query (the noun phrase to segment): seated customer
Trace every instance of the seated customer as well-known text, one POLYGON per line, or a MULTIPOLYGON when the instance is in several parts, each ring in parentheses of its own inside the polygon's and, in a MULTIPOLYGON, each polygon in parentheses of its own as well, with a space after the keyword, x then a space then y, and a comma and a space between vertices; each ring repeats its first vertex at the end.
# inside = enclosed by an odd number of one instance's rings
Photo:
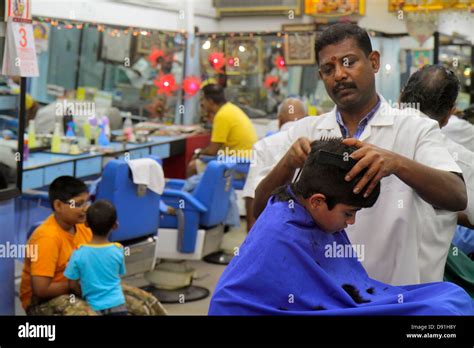
POLYGON ((93 236, 89 244, 83 244, 72 255, 64 274, 69 280, 70 286, 76 294, 81 295, 94 310, 104 315, 127 315, 127 309, 121 285, 121 276, 125 274, 124 249, 119 243, 110 243, 108 238, 112 230, 117 228, 117 214, 114 206, 106 200, 98 200, 87 210, 87 220, 86 225, 92 230, 93 236))
MULTIPOLYGON (((258 219, 235 257, 227 267, 218 283, 210 305, 209 315, 452 315, 456 314, 467 315, 472 313, 471 299, 462 289, 452 283, 436 283, 406 286, 393 286, 371 279, 360 262, 364 257, 364 245, 352 246, 344 230, 347 225, 355 223, 356 211, 375 205, 380 191, 379 184, 368 198, 353 194, 354 185, 360 178, 347 182, 343 178, 356 163, 348 155, 355 150, 342 144, 340 139, 313 141, 311 152, 302 170, 300 179, 295 183, 277 190, 258 219)), ((377 238, 377 230, 384 226, 374 226, 374 238, 377 238)))
POLYGON ((206 163, 198 158, 201 156, 218 156, 220 152, 228 156, 250 158, 253 144, 258 140, 256 131, 248 116, 236 105, 227 101, 223 88, 215 84, 209 84, 202 89, 203 95, 202 104, 203 108, 207 113, 212 124, 211 143, 203 149, 197 151, 188 165, 187 172, 187 177, 204 172, 206 163))

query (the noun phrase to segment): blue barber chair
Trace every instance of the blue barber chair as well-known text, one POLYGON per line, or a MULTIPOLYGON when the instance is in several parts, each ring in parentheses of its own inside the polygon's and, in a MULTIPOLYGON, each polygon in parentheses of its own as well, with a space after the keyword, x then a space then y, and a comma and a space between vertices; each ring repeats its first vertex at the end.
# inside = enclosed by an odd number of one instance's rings
POLYGON ((206 163, 207 163, 213 160, 218 160, 222 162, 234 163, 235 165, 234 169, 235 173, 233 180, 233 188, 236 190, 242 190, 245 184, 245 181, 250 168, 251 160, 244 158, 229 158, 219 159, 215 156, 209 156, 203 155, 198 158, 206 163))
POLYGON ((224 222, 228 210, 230 193, 234 172, 234 164, 210 160, 200 181, 192 193, 181 191, 186 181, 175 179, 168 180, 161 200, 169 207, 165 212, 161 209, 160 225, 157 245, 157 257, 163 261, 156 266, 154 271, 146 275, 147 280, 152 283, 154 287, 160 289, 146 288, 164 303, 171 303, 180 302, 180 298, 184 297, 187 302, 204 298, 209 295, 209 290, 191 285, 195 271, 186 265, 185 260, 199 260, 207 255, 219 250, 224 230, 224 222))
MULTIPOLYGON (((156 236, 158 232, 159 220, 160 196, 143 185, 134 184, 132 174, 128 164, 125 160, 115 160, 108 162, 103 171, 101 180, 97 188, 95 200, 105 199, 113 203, 117 212, 118 222, 118 228, 111 233, 110 240, 114 242, 120 242, 128 252, 125 258, 127 273, 127 277, 146 272, 154 269, 156 258, 156 236)), ((161 160, 154 156, 148 156, 156 161, 161 164, 161 160)))
MULTIPOLYGON (((231 163, 235 163, 235 174, 233 180, 233 187, 236 193, 240 216, 246 216, 245 204, 242 191, 250 168, 251 160, 244 158, 230 158, 224 158, 223 161, 231 163)), ((233 248, 236 247, 232 245, 226 246, 225 245, 220 250, 208 255, 204 259, 204 261, 215 264, 225 265, 229 264, 233 257, 233 248)), ((200 160, 207 162, 217 157, 205 156, 200 156, 200 160)))

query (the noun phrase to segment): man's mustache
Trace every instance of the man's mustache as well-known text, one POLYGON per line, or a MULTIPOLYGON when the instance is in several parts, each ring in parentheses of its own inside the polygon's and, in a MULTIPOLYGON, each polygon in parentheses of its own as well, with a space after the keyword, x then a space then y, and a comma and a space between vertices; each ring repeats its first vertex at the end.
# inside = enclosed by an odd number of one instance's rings
POLYGON ((342 82, 337 84, 336 84, 334 88, 333 89, 333 93, 339 92, 337 91, 344 88, 357 88, 355 84, 356 83, 350 82, 342 82))

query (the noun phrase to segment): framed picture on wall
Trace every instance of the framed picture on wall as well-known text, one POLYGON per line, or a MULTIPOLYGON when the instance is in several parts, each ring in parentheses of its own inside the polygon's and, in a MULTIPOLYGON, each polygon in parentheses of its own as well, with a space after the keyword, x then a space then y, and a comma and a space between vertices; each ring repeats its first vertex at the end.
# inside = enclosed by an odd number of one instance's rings
POLYGON ((163 48, 165 44, 163 34, 157 33, 158 32, 153 32, 148 35, 144 36, 145 35, 139 35, 137 38, 137 46, 136 50, 137 54, 143 54, 147 55, 151 52, 152 48, 157 48, 161 49, 163 48))
POLYGON ((307 25, 303 24, 301 25, 283 25, 283 31, 285 32, 284 39, 284 47, 285 63, 287 66, 296 65, 313 65, 316 63, 315 54, 315 46, 316 40, 315 25, 311 24, 307 25))
POLYGON ((130 59, 131 49, 131 34, 129 33, 126 35, 124 34, 120 36, 110 36, 107 30, 102 36, 102 43, 101 47, 100 56, 101 60, 110 62, 121 63, 125 62, 125 57, 130 59))
POLYGON ((4 15, 4 21, 6 21, 9 17, 25 19, 32 20, 31 11, 31 4, 30 0, 4 0, 0 1, 3 8, 2 14, 4 15))
POLYGON ((361 15, 365 14, 365 0, 340 0, 336 1, 320 0, 305 0, 305 14, 310 15, 322 17, 335 17, 342 16, 361 15))

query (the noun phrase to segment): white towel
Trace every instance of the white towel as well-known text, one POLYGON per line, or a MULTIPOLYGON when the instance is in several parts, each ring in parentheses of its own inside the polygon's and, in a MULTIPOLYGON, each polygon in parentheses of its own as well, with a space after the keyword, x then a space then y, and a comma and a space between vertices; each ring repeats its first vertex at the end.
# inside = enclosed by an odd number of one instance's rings
POLYGON ((163 169, 159 163, 153 159, 149 158, 143 158, 141 159, 129 160, 128 163, 131 170, 132 171, 133 181, 136 184, 146 185, 148 189, 156 193, 161 195, 163 193, 165 185, 165 181, 163 169))

